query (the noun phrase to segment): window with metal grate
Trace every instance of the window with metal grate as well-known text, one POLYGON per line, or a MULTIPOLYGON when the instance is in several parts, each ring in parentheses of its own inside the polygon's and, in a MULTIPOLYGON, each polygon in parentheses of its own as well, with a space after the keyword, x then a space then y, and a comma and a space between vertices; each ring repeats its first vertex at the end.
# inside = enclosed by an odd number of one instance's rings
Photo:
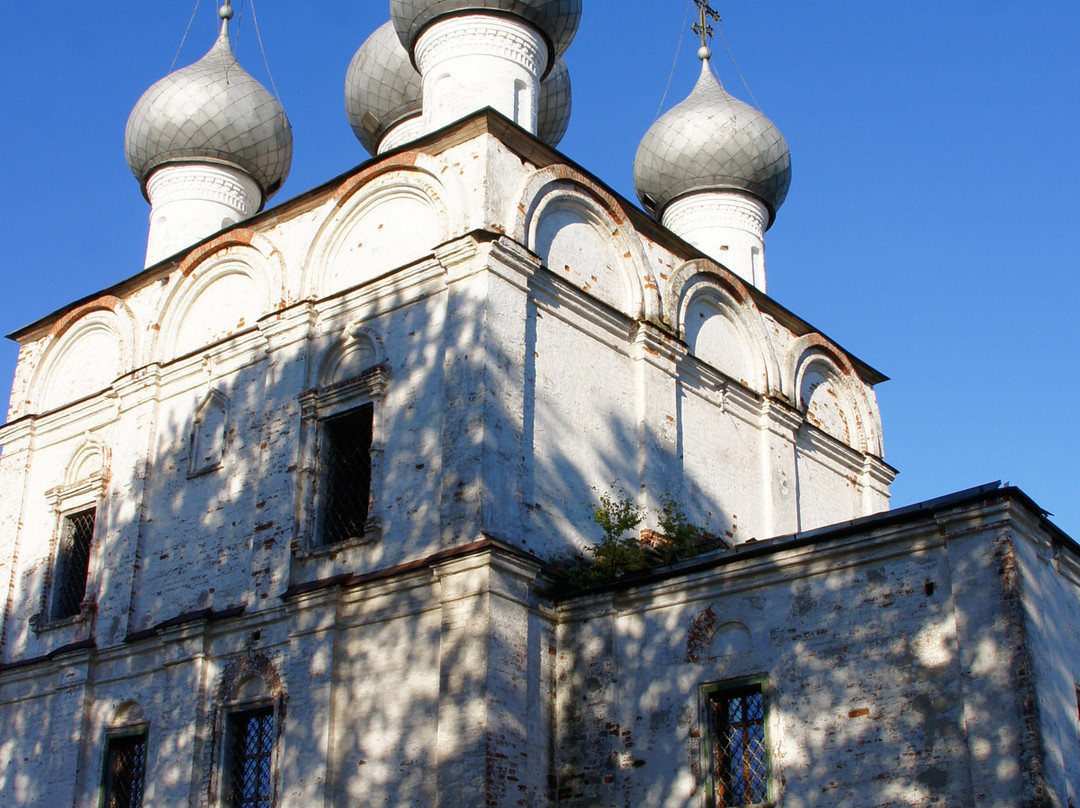
POLYGON ((105 766, 103 781, 104 798, 102 804, 106 808, 141 808, 145 775, 146 741, 145 731, 139 733, 108 737, 106 741, 105 766))
POLYGON ((273 801, 273 781, 272 756, 274 741, 274 712, 272 706, 229 712, 226 731, 225 784, 224 804, 233 808, 271 808, 273 801))
POLYGON ((768 798, 768 762, 765 735, 765 701, 760 684, 734 688, 717 689, 706 692, 706 707, 709 723, 709 737, 711 748, 710 764, 714 805, 718 808, 729 808, 733 806, 750 806, 766 802, 768 798))
POLYGON ((63 517, 61 536, 58 544, 52 590, 52 604, 49 618, 57 620, 75 616, 80 613, 86 590, 91 545, 95 523, 96 509, 91 509, 63 517))
POLYGON ((331 544, 363 536, 368 517, 371 485, 371 451, 374 407, 369 403, 322 423, 323 453, 322 528, 320 532, 321 544, 331 544))

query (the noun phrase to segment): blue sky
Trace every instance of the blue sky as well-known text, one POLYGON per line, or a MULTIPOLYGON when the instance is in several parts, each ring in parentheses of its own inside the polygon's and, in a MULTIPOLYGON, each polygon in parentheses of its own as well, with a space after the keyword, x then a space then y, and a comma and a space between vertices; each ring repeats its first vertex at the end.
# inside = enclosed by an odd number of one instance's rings
MULTIPOLYGON (((1080 3, 1070 0, 1006 2, 745 2, 716 4, 738 72, 719 37, 714 41, 714 67, 731 93, 750 101, 739 74, 792 146, 792 189, 766 239, 770 295, 892 379, 878 387, 888 461, 901 471, 892 491, 894 507, 999 478, 1020 486, 1080 538, 1080 428, 1072 412, 1079 393, 1080 338, 1073 312, 1078 300, 1080 146, 1080 3)), ((123 131, 128 113, 144 89, 168 71, 193 11, 194 0, 7 5, 0 35, 0 154, 1 331, 9 332, 141 270, 149 210, 123 159, 123 131)), ((632 161, 640 137, 654 120, 670 76, 665 110, 686 96, 696 79, 695 40, 688 30, 679 48, 686 9, 681 0, 645 3, 586 0, 582 27, 567 55, 574 87, 574 115, 560 150, 632 199, 632 161)), ((342 99, 345 70, 356 47, 390 15, 384 1, 255 2, 270 69, 294 129, 296 149, 291 176, 271 205, 300 194, 367 159, 345 120, 342 99)), ((213 0, 202 0, 177 66, 199 59, 212 43, 216 23, 213 0)), ((238 25, 237 55, 250 73, 268 84, 247 0, 238 25)), ((0 344, 0 399, 5 398, 17 355, 15 343, 0 344)))

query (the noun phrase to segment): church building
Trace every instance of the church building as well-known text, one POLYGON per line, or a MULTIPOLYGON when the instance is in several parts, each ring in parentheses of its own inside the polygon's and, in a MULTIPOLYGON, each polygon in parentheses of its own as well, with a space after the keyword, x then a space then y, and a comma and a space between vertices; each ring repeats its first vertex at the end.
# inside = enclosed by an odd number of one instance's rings
POLYGON ((638 200, 630 201, 557 151, 572 111, 567 62, 584 0, 390 0, 388 21, 360 46, 345 78, 347 120, 372 159, 320 186, 268 208, 289 173, 294 139, 283 107, 234 58, 228 0, 220 9, 220 35, 201 59, 156 81, 136 103, 126 127, 126 159, 150 207, 145 268, 14 332, 20 353, 0 445, 0 805, 90 808, 528 807, 605 808, 1080 806, 1080 548, 1020 489, 991 484, 892 511, 876 387, 886 377, 768 296, 765 242, 792 181, 789 146, 772 120, 728 93, 711 70, 710 7, 698 0, 701 74, 691 93, 644 132, 633 169, 638 200))

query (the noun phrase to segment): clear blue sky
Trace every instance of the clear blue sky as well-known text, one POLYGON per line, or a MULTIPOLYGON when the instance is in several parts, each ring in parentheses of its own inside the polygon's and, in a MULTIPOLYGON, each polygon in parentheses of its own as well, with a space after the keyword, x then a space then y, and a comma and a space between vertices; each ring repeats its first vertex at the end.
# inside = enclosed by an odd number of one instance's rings
MULTIPOLYGON (((792 191, 766 238, 770 295, 893 379, 878 387, 888 461, 901 471, 893 490, 894 507, 999 478, 1023 487, 1071 534, 1080 538, 1080 429, 1076 415, 1080 338, 1074 310, 1080 291, 1080 202, 1080 4, 1076 0, 912 2, 716 2, 724 20, 720 28, 756 100, 787 136, 793 159, 792 191)), ((141 270, 149 210, 123 160, 123 131, 127 116, 142 91, 168 71, 195 4, 193 0, 107 3, 6 3, 0 35, 0 248, 0 329, 4 334, 141 270)), ((632 199, 632 162, 638 141, 655 117, 671 72, 685 14, 682 0, 631 3, 584 0, 585 18, 567 57, 574 87, 574 115, 560 150, 632 199)), ((343 74, 355 49, 389 14, 386 0, 256 1, 255 9, 271 70, 294 129, 296 151, 291 175, 275 204, 301 193, 367 159, 344 119, 343 74)), ((203 0, 177 66, 199 59, 212 43, 216 23, 213 0, 203 0)), ((695 41, 686 33, 664 109, 683 99, 696 79, 695 41)), ((247 0, 236 50, 248 72, 267 82, 247 0)), ((750 100, 719 37, 714 65, 729 91, 750 100)), ((5 399, 16 358, 14 343, 0 344, 0 399, 5 399)))

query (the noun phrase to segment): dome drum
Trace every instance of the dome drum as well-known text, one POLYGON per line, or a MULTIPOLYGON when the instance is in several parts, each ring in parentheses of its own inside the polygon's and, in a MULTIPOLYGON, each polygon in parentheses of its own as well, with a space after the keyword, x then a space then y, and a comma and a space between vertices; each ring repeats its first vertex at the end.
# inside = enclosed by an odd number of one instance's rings
POLYGON ((391 12, 395 29, 402 44, 411 54, 422 32, 438 19, 474 13, 509 16, 522 20, 538 31, 545 41, 550 55, 544 76, 554 63, 554 58, 564 54, 579 27, 582 8, 582 0, 391 0, 391 12))
MULTIPOLYGON (((422 121, 423 79, 398 39, 391 20, 379 28, 364 42, 353 57, 345 80, 345 104, 347 117, 356 136, 370 154, 383 153, 423 135, 426 130, 422 121)), ((568 128, 572 102, 571 84, 568 67, 560 56, 540 85, 537 98, 535 132, 540 139, 552 146, 557 145, 568 128)), ((458 115, 467 114, 476 104, 472 102, 458 115)))

